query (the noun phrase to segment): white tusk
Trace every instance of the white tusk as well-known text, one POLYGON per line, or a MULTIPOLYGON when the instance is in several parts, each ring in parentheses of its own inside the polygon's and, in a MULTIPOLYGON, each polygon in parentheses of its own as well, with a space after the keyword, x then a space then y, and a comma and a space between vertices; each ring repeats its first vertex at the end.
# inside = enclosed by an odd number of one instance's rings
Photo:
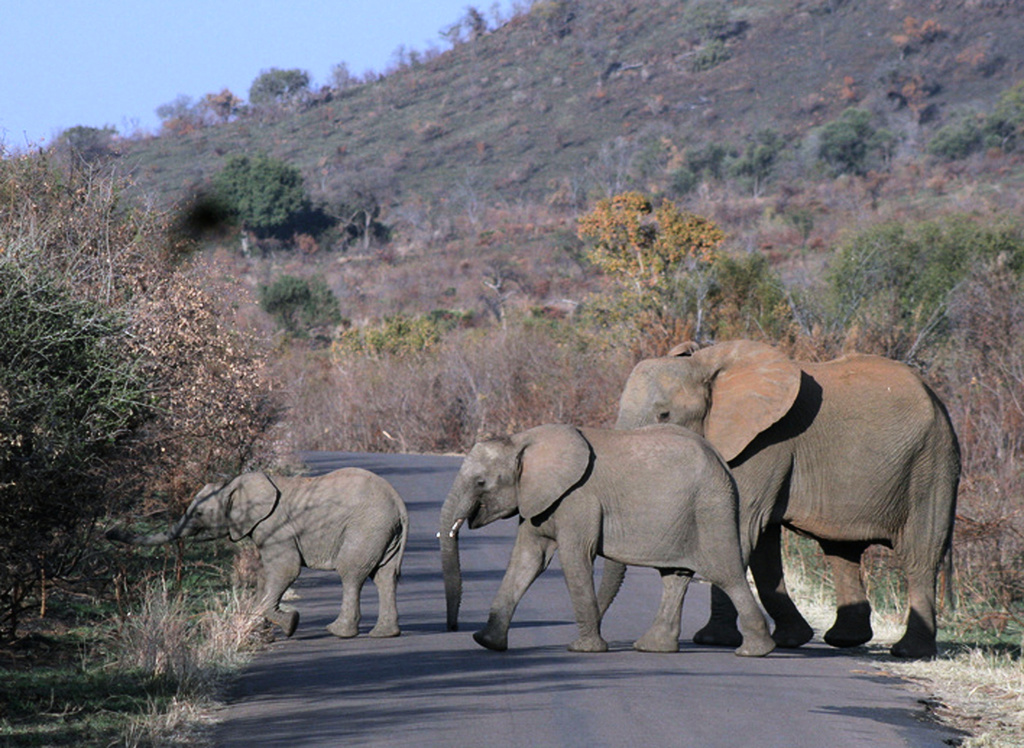
POLYGON ((454 523, 452 527, 449 532, 449 537, 454 539, 457 535, 459 530, 465 521, 465 518, 458 518, 454 523))

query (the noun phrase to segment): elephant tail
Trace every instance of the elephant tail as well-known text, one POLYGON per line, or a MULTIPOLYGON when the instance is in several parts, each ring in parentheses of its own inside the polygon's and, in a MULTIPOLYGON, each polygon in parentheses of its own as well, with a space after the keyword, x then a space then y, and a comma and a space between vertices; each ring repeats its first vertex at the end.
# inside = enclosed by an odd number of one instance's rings
POLYGON ((383 567, 390 564, 394 564, 396 568, 396 580, 400 578, 401 568, 407 545, 409 533, 409 520, 407 510, 403 503, 399 502, 398 529, 392 541, 380 562, 379 567, 383 567))
POLYGON ((949 611, 955 610, 956 606, 956 601, 953 586, 953 560, 952 543, 950 542, 947 546, 942 563, 943 590, 945 602, 949 611))

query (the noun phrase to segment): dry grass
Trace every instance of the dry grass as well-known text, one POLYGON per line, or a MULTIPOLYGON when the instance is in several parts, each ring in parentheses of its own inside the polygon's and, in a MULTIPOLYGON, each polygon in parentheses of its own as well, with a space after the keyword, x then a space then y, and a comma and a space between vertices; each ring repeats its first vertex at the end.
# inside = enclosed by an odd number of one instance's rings
POLYGON ((149 713, 132 721, 124 734, 124 744, 128 746, 153 745, 196 745, 204 743, 218 697, 227 678, 247 663, 262 640, 263 618, 255 613, 256 599, 252 587, 237 587, 213 596, 196 611, 184 594, 171 592, 162 580, 149 585, 137 610, 125 618, 115 638, 114 667, 166 681, 176 687, 177 693, 168 703, 152 702, 149 713))
MULTIPOLYGON (((901 592, 897 587, 882 590, 880 605, 876 588, 871 624, 876 637, 861 650, 872 665, 885 672, 906 680, 925 693, 929 712, 942 722, 973 735, 962 744, 966 748, 1024 746, 1024 661, 1021 657, 1024 640, 1004 647, 973 644, 940 644, 940 656, 928 661, 904 661, 891 657, 887 650, 904 632, 901 592)), ((835 615, 835 596, 819 555, 790 542, 786 558, 786 579, 788 588, 819 638, 832 623, 835 615)), ((949 631, 961 630, 969 624, 970 612, 946 611, 939 625, 949 631)), ((869 582, 876 578, 868 574, 869 582)))

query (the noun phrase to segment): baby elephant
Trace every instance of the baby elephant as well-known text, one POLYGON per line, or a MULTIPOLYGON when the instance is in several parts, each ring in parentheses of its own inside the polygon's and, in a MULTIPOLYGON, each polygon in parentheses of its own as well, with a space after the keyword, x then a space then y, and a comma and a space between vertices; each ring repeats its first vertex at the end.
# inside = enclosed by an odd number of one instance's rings
POLYGON ((314 478, 269 476, 261 472, 246 473, 225 484, 207 484, 196 496, 181 519, 170 531, 141 536, 115 528, 107 533, 109 539, 139 545, 155 545, 188 537, 207 540, 228 536, 233 542, 250 536, 260 550, 262 568, 258 593, 263 615, 291 637, 298 623, 299 613, 280 609, 281 596, 298 577, 301 567, 337 571, 343 583, 342 607, 337 619, 326 628, 335 636, 346 638, 357 636, 360 619, 360 593, 367 576, 373 580, 379 591, 379 619, 368 635, 375 637, 399 636, 395 590, 408 537, 408 512, 398 492, 383 478, 360 468, 345 468, 314 478))
POLYGON ((705 439, 683 428, 665 425, 632 430, 580 429, 566 425, 544 425, 515 435, 477 443, 465 460, 441 511, 440 534, 449 628, 456 629, 461 590, 457 535, 464 521, 473 529, 518 513, 522 518, 509 565, 491 609, 486 626, 473 636, 481 646, 500 651, 507 649, 507 634, 514 609, 530 584, 547 566, 557 548, 579 629, 579 638, 568 647, 571 651, 606 652, 607 644, 600 634, 601 607, 594 589, 593 562, 596 554, 626 564, 655 567, 663 579, 663 597, 653 625, 633 646, 642 651, 677 652, 683 597, 694 572, 725 591, 738 609, 744 636, 737 655, 764 656, 775 646, 744 575, 750 542, 739 534, 737 488, 723 460, 705 439))

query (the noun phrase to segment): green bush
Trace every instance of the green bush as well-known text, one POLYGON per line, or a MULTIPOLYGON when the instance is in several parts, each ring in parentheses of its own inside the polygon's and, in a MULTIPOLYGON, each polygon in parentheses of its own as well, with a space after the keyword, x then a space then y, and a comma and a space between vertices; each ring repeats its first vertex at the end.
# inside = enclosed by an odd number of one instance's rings
POLYGON ((973 118, 964 118, 963 120, 945 125, 936 132, 927 145, 927 152, 932 155, 949 160, 955 160, 964 158, 981 148, 983 143, 983 131, 977 120, 973 118))
POLYGON ((818 153, 818 157, 832 168, 836 174, 850 173, 860 175, 866 174, 870 166, 869 159, 873 152, 888 152, 892 148, 894 138, 886 131, 877 129, 871 124, 872 114, 866 110, 853 108, 849 108, 842 113, 839 118, 821 127, 818 153))
POLYGON ((691 72, 703 72, 709 70, 726 61, 731 58, 731 53, 725 43, 719 39, 712 39, 700 47, 695 54, 690 63, 690 68, 691 72))
POLYGON ((216 196, 230 215, 242 224, 243 229, 251 230, 262 236, 285 235, 296 219, 310 208, 310 202, 307 196, 302 175, 298 169, 264 154, 254 156, 236 155, 228 157, 224 167, 214 178, 213 183, 216 196))
POLYGON ((0 638, 13 638, 25 600, 42 579, 60 579, 79 557, 92 520, 107 510, 102 465, 114 446, 123 441, 141 421, 148 404, 147 383, 125 342, 124 321, 118 314, 90 300, 78 298, 43 270, 27 268, 0 254, 0 371, 0 559, 0 638))
POLYGON ((1000 97, 993 111, 986 120, 984 127, 986 144, 990 147, 997 147, 1007 152, 1013 151, 1024 139, 1024 81, 1003 92, 1000 97))
MULTIPOLYGON (((827 275, 831 296, 833 322, 844 328, 874 329, 889 336, 903 334, 909 340, 942 337, 947 330, 946 307, 951 292, 974 268, 994 263, 1019 276, 1024 268, 1024 223, 1017 219, 991 220, 960 214, 938 220, 915 223, 887 222, 867 229, 855 235, 838 250, 827 275)), ((901 357, 907 351, 890 351, 901 357)))
POLYGON ((264 311, 276 320, 280 326, 293 335, 306 336, 312 328, 335 325, 342 321, 337 299, 321 277, 308 280, 289 275, 283 275, 272 284, 260 287, 260 304, 264 311))

